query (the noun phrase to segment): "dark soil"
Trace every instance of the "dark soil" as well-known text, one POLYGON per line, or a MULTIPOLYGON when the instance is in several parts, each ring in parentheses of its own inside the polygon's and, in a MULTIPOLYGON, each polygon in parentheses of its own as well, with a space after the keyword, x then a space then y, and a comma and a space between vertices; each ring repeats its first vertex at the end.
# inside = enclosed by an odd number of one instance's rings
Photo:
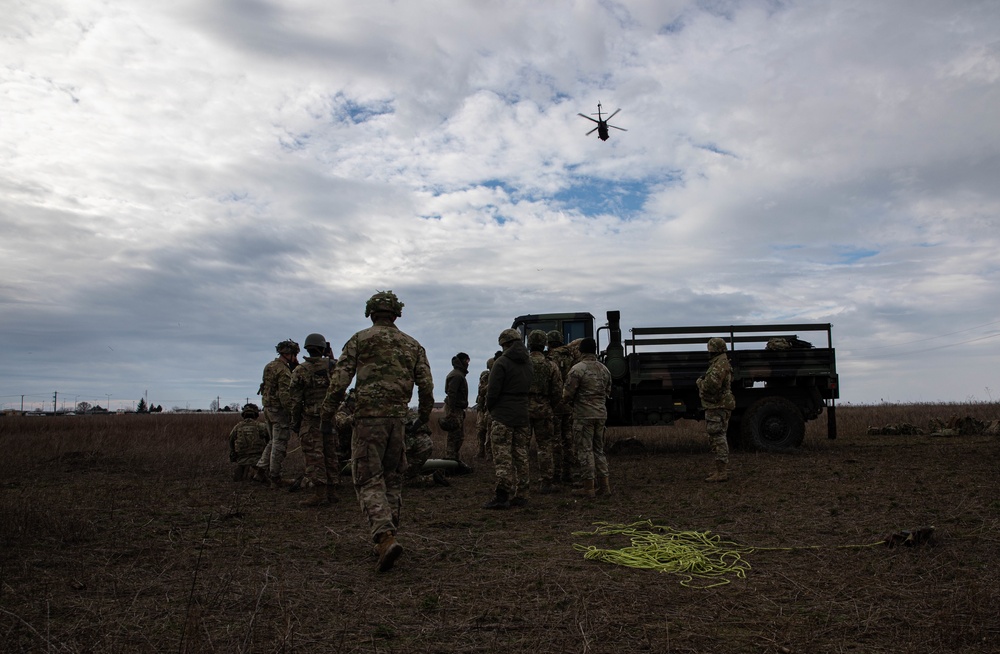
MULTIPOLYGON (((57 448, 25 446, 8 422, 0 443, 21 461, 18 472, 4 474, 0 498, 0 651, 7 652, 698 652, 995 652, 1000 650, 1000 530, 1000 440, 994 436, 869 436, 843 433, 835 442, 811 435, 799 452, 779 455, 733 452, 729 483, 705 484, 710 456, 696 429, 688 440, 642 436, 646 449, 630 447, 611 457, 613 497, 582 501, 567 493, 532 497, 526 509, 482 511, 493 485, 492 470, 465 447, 475 473, 451 478, 452 486, 406 490, 399 540, 406 550, 392 571, 377 574, 365 522, 350 486, 341 487, 339 504, 325 509, 301 508, 304 492, 273 491, 253 482, 233 483, 219 436, 192 438, 172 446, 197 457, 119 447, 113 439, 88 438, 78 449, 63 435, 30 437, 60 440, 57 448), (727 584, 706 589, 683 586, 684 576, 585 560, 573 544, 627 547, 627 537, 580 535, 601 522, 624 524, 647 520, 681 530, 707 532, 751 548, 745 579, 729 574, 727 584), (933 541, 910 547, 877 545, 893 532, 933 525, 933 541)), ((619 429, 609 441, 636 435, 619 429)))

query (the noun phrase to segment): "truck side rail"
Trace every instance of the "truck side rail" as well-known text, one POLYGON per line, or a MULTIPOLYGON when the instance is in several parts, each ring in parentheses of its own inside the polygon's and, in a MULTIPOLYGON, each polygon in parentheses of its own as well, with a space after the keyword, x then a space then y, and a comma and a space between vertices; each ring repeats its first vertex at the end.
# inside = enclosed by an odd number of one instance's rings
POLYGON ((737 343, 765 342, 773 338, 797 338, 796 332, 825 332, 827 337, 827 348, 832 349, 832 325, 828 323, 796 323, 792 324, 727 325, 705 326, 659 327, 640 327, 629 330, 633 337, 624 341, 625 346, 635 352, 637 347, 656 345, 688 345, 707 342, 708 338, 715 336, 724 338, 732 351, 737 343), (668 338, 644 338, 651 336, 672 336, 668 338), (693 337, 692 334, 700 334, 700 337, 693 337))

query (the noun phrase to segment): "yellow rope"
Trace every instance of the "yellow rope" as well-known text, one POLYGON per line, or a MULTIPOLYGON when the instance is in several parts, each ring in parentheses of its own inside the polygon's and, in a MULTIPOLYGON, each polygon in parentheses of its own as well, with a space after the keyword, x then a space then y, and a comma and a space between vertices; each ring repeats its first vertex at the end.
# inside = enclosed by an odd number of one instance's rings
MULTIPOLYGON (((620 535, 631 538, 631 546, 620 549, 606 549, 578 544, 573 545, 575 550, 583 552, 585 559, 601 561, 618 565, 681 575, 681 586, 700 588, 711 588, 731 583, 727 576, 744 578, 751 565, 742 557, 756 551, 807 549, 815 549, 821 546, 774 548, 755 548, 724 540, 710 532, 682 531, 647 520, 624 525, 598 522, 594 531, 574 532, 574 536, 597 535, 601 536, 620 535), (695 579, 704 582, 695 584, 695 579)), ((867 547, 882 544, 881 542, 868 545, 843 547, 867 547)))

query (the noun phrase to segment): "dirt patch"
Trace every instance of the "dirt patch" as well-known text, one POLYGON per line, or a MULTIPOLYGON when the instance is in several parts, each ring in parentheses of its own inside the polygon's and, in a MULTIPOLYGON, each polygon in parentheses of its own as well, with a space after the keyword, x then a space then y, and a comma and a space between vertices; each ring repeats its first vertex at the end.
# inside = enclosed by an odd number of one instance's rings
POLYGON ((118 456, 114 438, 104 435, 101 447, 86 445, 86 456, 54 458, 42 442, 22 452, 11 444, 15 430, 0 431, 0 445, 11 449, 23 472, 0 490, 0 651, 358 652, 992 652, 1000 649, 1000 592, 994 582, 1000 557, 1000 439, 986 435, 941 438, 847 433, 843 409, 841 436, 836 442, 812 436, 793 454, 733 453, 729 483, 704 484, 710 456, 696 426, 689 438, 667 430, 666 438, 621 429, 608 440, 636 438, 611 458, 613 497, 583 502, 567 493, 532 497, 527 508, 499 512, 480 509, 493 487, 492 468, 465 451, 476 472, 451 479, 452 486, 405 490, 400 540, 406 550, 391 573, 377 575, 364 519, 349 487, 342 487, 337 505, 319 510, 299 507, 304 494, 269 490, 260 484, 231 482, 224 444, 230 423, 221 423, 175 446, 143 452, 130 445, 127 466, 81 464, 118 456), (627 536, 589 534, 600 523, 629 524, 641 521, 714 536, 744 547, 745 574, 723 576, 729 583, 704 590, 683 586, 683 576, 586 559, 577 545, 617 549, 631 544, 627 536), (879 545, 888 535, 933 525, 933 537, 912 546, 879 545))

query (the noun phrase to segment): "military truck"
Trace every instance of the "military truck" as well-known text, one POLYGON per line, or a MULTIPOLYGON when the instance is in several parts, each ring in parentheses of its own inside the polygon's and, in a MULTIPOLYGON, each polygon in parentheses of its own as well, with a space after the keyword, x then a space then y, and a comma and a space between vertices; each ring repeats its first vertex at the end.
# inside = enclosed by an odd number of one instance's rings
POLYGON ((839 397, 839 385, 830 323, 816 323, 650 327, 631 328, 629 338, 622 340, 619 311, 607 311, 607 323, 595 330, 595 317, 589 313, 530 314, 516 317, 511 325, 525 336, 535 329, 560 331, 567 343, 587 336, 598 341, 599 358, 612 373, 612 396, 608 401, 608 425, 668 425, 680 418, 704 420, 696 381, 708 368, 707 340, 715 336, 725 339, 733 372, 732 390, 736 400, 727 436, 731 446, 763 451, 783 451, 800 447, 804 437, 806 421, 818 418, 826 408, 828 439, 837 438, 835 402, 839 397), (826 342, 816 346, 803 337, 816 338, 816 334, 826 342))

